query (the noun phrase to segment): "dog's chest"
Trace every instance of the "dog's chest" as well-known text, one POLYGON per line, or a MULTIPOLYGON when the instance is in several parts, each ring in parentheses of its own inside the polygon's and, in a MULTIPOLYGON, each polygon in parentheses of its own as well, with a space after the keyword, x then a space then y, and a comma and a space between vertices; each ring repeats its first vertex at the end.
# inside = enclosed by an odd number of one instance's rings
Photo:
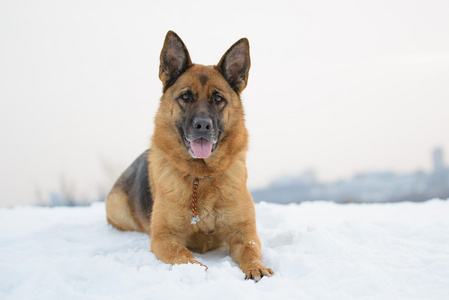
POLYGON ((229 207, 224 206, 225 199, 219 186, 217 186, 215 181, 208 178, 208 179, 199 180, 199 183, 195 192, 190 197, 188 203, 190 203, 189 216, 189 226, 195 234, 199 233, 208 235, 221 233, 226 226, 226 215, 228 214, 229 207))
POLYGON ((205 206, 198 210, 198 214, 199 220, 196 224, 189 224, 193 230, 187 240, 187 247, 192 250, 201 253, 203 253, 209 250, 222 246, 226 239, 226 233, 227 231, 217 210, 208 206, 205 206))
POLYGON ((209 207, 202 207, 198 210, 198 214, 199 220, 196 225, 198 226, 198 231, 203 232, 207 234, 216 230, 217 224, 217 218, 216 211, 215 211, 209 207))

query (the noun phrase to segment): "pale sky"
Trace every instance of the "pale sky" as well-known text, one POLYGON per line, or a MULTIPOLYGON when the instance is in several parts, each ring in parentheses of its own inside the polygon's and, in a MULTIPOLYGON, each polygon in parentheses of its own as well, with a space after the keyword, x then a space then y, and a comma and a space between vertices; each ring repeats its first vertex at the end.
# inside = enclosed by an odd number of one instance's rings
POLYGON ((173 29, 183 39, 194 62, 208 65, 217 63, 226 50, 242 36, 250 40, 252 65, 247 89, 243 93, 247 124, 250 134, 250 149, 248 153, 249 188, 263 187, 279 176, 298 174, 307 169, 315 169, 320 180, 329 181, 348 178, 359 172, 389 170, 403 173, 431 169, 431 150, 440 145, 449 157, 449 1, 225 1, 220 3, 209 1, 104 1, 86 0, 59 1, 1 0, 0 5, 0 130, 0 206, 34 204, 37 197, 47 199, 50 193, 65 187, 79 197, 92 198, 109 186, 132 161, 148 147, 162 87, 158 77, 159 56, 166 32, 173 29))

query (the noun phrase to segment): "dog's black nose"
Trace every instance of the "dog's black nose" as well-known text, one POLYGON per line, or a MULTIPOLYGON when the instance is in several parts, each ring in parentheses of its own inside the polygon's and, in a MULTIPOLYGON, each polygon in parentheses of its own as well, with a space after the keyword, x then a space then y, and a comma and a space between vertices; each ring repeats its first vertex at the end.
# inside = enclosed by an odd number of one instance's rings
POLYGON ((213 123, 211 119, 210 118, 202 117, 196 117, 193 122, 193 129, 198 132, 207 132, 213 129, 213 123))

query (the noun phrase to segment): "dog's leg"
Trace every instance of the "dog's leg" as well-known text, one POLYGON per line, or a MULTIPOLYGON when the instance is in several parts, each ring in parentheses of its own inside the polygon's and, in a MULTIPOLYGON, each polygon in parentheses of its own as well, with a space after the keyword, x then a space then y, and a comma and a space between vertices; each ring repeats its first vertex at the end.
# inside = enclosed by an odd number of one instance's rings
POLYGON ((106 198, 105 203, 106 209, 107 221, 116 228, 120 230, 127 231, 142 231, 142 228, 136 222, 129 207, 128 196, 122 189, 118 188, 113 188, 106 198))
POLYGON ((246 279, 253 279, 258 282, 264 275, 268 277, 274 274, 273 269, 265 267, 261 259, 261 244, 255 228, 249 228, 249 230, 242 230, 236 233, 230 243, 230 256, 238 263, 241 270, 245 273, 246 279))
POLYGON ((165 263, 174 265, 175 264, 183 264, 194 263, 203 266, 207 269, 207 267, 195 259, 193 253, 189 251, 186 247, 179 243, 175 237, 169 234, 165 235, 154 235, 154 231, 151 240, 151 250, 157 257, 157 258, 165 263))

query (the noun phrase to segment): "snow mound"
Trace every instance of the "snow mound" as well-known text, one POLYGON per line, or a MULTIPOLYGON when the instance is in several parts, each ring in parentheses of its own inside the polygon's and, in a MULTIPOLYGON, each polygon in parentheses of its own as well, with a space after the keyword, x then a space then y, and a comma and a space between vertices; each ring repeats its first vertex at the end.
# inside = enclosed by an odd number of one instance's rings
POLYGON ((228 255, 226 248, 200 255, 195 254, 198 260, 209 267, 208 271, 197 265, 167 265, 159 261, 149 250, 150 237, 142 233, 117 231, 105 222, 104 202, 81 208, 38 208, 28 207, 0 210, 0 299, 237 299, 257 299, 273 297, 282 299, 447 299, 449 289, 449 201, 434 200, 423 203, 378 204, 360 205, 339 205, 327 202, 310 202, 297 205, 256 204, 258 229, 263 245, 263 261, 277 273, 256 283, 244 279, 244 275, 228 255))

